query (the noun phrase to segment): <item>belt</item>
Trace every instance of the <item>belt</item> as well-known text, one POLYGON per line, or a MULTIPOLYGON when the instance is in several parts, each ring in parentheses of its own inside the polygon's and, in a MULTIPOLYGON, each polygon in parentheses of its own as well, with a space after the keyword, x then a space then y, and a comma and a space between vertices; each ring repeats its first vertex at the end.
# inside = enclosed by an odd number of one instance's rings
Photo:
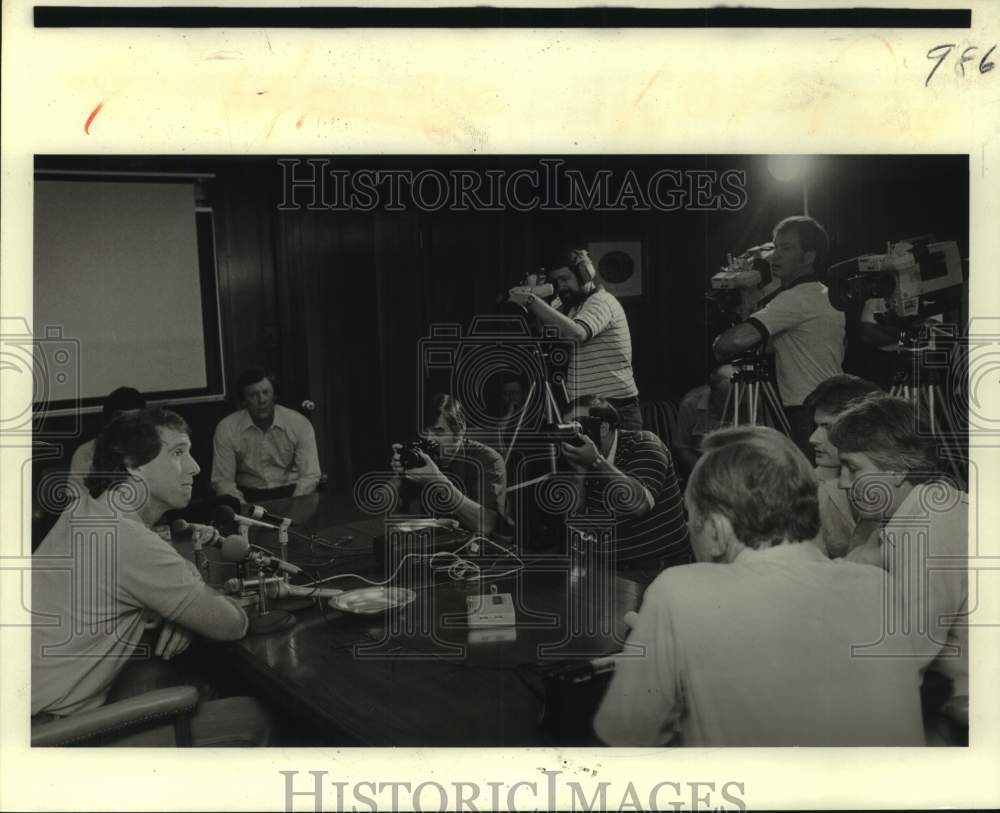
POLYGON ((625 406, 638 405, 638 400, 637 395, 625 398, 606 398, 607 401, 614 406, 625 406))

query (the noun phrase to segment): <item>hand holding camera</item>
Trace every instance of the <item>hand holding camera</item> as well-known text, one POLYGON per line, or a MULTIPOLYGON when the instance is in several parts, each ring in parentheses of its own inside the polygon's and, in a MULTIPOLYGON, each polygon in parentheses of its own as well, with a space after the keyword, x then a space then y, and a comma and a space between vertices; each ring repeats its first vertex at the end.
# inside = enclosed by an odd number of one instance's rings
POLYGON ((501 295, 498 301, 502 303, 510 303, 525 308, 538 300, 544 300, 550 298, 554 295, 554 286, 546 281, 546 276, 544 272, 527 274, 523 281, 510 289, 506 294, 501 295))
POLYGON ((440 445, 435 441, 422 439, 401 444, 392 444, 394 453, 390 464, 393 471, 411 481, 419 483, 442 482, 450 482, 437 466, 434 459, 440 455, 440 445))
POLYGON ((563 457, 576 468, 586 470, 592 468, 596 461, 601 457, 600 452, 593 440, 585 434, 578 434, 576 440, 568 442, 561 442, 561 448, 563 457))

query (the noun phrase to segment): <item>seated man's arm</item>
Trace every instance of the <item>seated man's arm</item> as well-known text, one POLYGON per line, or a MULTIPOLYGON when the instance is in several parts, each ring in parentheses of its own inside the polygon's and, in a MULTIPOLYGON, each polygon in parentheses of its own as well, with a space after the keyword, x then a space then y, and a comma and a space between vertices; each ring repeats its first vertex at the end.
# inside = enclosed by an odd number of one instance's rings
POLYGON ((298 473, 298 479, 295 486, 293 496, 303 496, 311 494, 315 491, 320 481, 321 471, 314 429, 307 419, 303 418, 304 425, 297 433, 297 443, 295 451, 295 466, 298 473))
POLYGON ((495 510, 486 508, 468 497, 462 496, 461 501, 454 513, 455 517, 464 528, 488 536, 493 530, 497 523, 499 516, 495 510))
POLYGON ((667 572, 656 579, 646 591, 642 606, 621 656, 617 659, 614 676, 595 717, 593 730, 604 743, 614 746, 653 746, 667 744, 679 729, 683 711, 681 680, 676 655, 675 632, 666 601, 669 588, 665 583, 667 572))
POLYGON ((213 464, 211 480, 212 487, 216 494, 233 496, 243 502, 245 498, 236 483, 237 463, 235 441, 224 423, 220 423, 216 429, 213 442, 213 464))
POLYGON ((467 497, 463 497, 461 504, 455 515, 464 527, 487 536, 501 525, 506 524, 506 470, 501 456, 494 453, 481 461, 482 505, 467 497))
POLYGON ((235 640, 245 635, 248 623, 246 615, 237 603, 214 590, 205 583, 197 569, 174 549, 148 530, 129 538, 120 539, 118 546, 118 586, 121 601, 129 605, 142 607, 173 623, 212 640, 235 640))
POLYGON ((243 609, 232 599, 220 594, 206 586, 173 620, 178 624, 208 639, 220 641, 238 640, 246 635, 248 624, 248 619, 243 609))

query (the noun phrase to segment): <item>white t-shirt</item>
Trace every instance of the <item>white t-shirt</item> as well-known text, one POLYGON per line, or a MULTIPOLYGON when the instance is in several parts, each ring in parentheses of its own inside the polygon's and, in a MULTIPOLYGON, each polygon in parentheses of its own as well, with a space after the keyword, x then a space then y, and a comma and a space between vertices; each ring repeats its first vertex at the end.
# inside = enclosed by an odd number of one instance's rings
POLYGON ((755 322, 766 331, 769 339, 768 348, 774 352, 778 391, 783 405, 787 407, 801 405, 805 399, 822 381, 841 373, 845 349, 845 315, 830 305, 826 287, 817 281, 806 279, 792 284, 789 288, 782 290, 763 308, 752 315, 748 321, 755 322))
POLYGON ((801 541, 759 551, 746 549, 731 564, 694 564, 666 569, 647 589, 639 617, 593 725, 597 734, 606 744, 618 746, 653 746, 671 743, 692 746, 912 746, 925 744, 919 696, 920 668, 915 658, 857 657, 851 647, 879 641, 882 628, 882 600, 888 575, 873 567, 828 558, 816 545, 801 541))
POLYGON ((968 536, 968 495, 940 482, 932 482, 915 486, 881 532, 882 567, 892 573, 896 611, 902 613, 900 630, 909 632, 923 665, 952 678, 954 695, 968 694, 968 536))
POLYGON ((64 512, 32 556, 32 714, 46 712, 62 716, 102 706, 112 683, 139 645, 144 629, 144 616, 151 612, 167 620, 175 620, 207 587, 195 567, 149 528, 125 515, 106 491, 99 499, 85 495, 64 512))

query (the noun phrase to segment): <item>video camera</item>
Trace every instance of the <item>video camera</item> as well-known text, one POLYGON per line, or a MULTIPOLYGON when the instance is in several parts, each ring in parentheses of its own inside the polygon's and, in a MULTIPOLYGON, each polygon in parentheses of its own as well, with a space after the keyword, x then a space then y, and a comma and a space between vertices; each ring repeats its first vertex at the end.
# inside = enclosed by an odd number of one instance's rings
MULTIPOLYGON (((549 299, 553 297, 555 292, 554 286, 547 281, 547 272, 541 268, 538 272, 527 274, 523 280, 512 287, 519 288, 542 299, 549 299)), ((511 302, 510 297, 510 291, 505 291, 497 297, 497 304, 516 309, 520 312, 526 314, 527 310, 521 305, 511 302)))
POLYGON ((727 254, 727 264, 711 278, 711 291, 706 297, 734 322, 744 320, 757 310, 762 300, 780 287, 780 280, 774 279, 771 271, 770 260, 775 244, 768 242, 748 249, 734 259, 732 254, 727 254))
POLYGON ((398 445, 399 462, 403 469, 410 469, 422 467, 425 463, 418 453, 422 451, 433 460, 437 461, 440 457, 440 444, 436 441, 425 439, 417 439, 398 445))
POLYGON ((861 306, 869 299, 883 299, 885 304, 884 312, 891 312, 896 318, 907 318, 941 312, 943 305, 963 282, 962 261, 955 241, 935 242, 933 235, 888 244, 886 254, 868 254, 829 266, 827 283, 831 305, 842 312, 854 305, 861 306))

